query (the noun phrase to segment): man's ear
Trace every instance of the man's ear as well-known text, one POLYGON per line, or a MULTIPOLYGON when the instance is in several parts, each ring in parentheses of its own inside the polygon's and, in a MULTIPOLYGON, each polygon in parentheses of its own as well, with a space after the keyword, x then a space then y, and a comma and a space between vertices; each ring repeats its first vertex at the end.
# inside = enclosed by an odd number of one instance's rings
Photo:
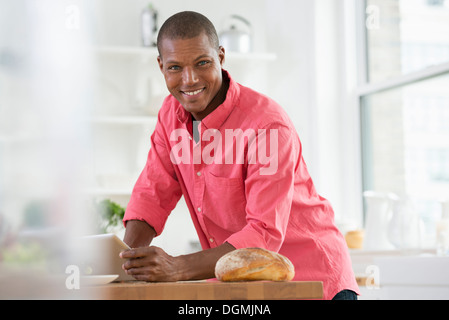
POLYGON ((221 67, 222 65, 223 67, 223 65, 225 61, 225 51, 224 47, 220 46, 219 45, 218 55, 221 67))
POLYGON ((158 60, 159 67, 162 73, 163 73, 163 62, 161 57, 160 54, 157 58, 157 62, 158 60))

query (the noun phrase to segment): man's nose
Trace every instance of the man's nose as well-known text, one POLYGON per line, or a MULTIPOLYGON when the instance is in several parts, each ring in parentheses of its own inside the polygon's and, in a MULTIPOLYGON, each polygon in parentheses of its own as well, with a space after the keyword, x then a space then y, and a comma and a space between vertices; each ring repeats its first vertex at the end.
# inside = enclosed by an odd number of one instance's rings
POLYGON ((190 67, 185 67, 183 70, 183 81, 185 85, 189 85, 189 86, 193 85, 198 82, 198 78, 196 73, 194 69, 190 67))

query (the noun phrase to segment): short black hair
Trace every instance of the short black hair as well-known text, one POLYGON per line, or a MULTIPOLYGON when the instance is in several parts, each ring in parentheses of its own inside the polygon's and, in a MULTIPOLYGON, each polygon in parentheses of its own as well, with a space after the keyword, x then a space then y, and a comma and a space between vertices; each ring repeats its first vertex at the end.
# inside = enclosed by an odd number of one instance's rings
POLYGON ((211 44, 215 49, 219 50, 219 39, 215 28, 211 21, 206 17, 199 13, 191 11, 184 11, 175 14, 166 20, 159 30, 157 41, 157 45, 160 56, 161 54, 161 46, 162 40, 166 38, 171 39, 190 39, 200 35, 204 31, 208 37, 211 44))

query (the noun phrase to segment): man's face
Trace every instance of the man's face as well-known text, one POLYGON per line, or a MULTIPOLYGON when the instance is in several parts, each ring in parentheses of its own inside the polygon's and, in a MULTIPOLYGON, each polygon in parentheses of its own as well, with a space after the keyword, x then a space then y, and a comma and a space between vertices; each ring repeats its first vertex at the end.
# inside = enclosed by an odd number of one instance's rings
POLYGON ((189 39, 163 39, 160 47, 161 55, 158 59, 159 66, 164 75, 167 87, 171 94, 182 104, 186 111, 192 113, 195 118, 200 120, 212 111, 217 106, 212 106, 208 107, 221 88, 222 84, 222 73, 221 69, 224 61, 224 50, 221 46, 218 52, 211 44, 207 35, 203 32, 199 36, 189 39))

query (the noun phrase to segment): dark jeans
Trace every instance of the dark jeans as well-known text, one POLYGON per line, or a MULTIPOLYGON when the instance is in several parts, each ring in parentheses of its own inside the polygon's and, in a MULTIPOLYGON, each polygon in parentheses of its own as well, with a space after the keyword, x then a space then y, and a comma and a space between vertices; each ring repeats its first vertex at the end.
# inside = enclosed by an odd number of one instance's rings
POLYGON ((350 290, 343 290, 336 294, 332 300, 357 300, 357 294, 354 292, 350 290))

